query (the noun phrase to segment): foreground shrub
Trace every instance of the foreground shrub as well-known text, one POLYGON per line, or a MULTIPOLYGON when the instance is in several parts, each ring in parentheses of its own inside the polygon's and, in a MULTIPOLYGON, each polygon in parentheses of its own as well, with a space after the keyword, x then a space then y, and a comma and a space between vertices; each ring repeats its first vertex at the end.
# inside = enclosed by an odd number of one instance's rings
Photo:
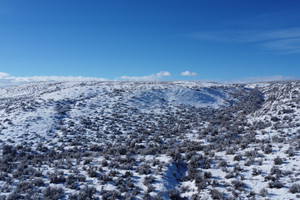
POLYGON ((64 196, 64 190, 62 188, 54 187, 50 187, 50 186, 45 189, 44 188, 43 195, 43 199, 50 200, 58 200, 64 198, 65 194, 64 196))
POLYGON ((300 193, 300 185, 298 184, 294 184, 290 187, 289 191, 294 194, 295 193, 300 193))

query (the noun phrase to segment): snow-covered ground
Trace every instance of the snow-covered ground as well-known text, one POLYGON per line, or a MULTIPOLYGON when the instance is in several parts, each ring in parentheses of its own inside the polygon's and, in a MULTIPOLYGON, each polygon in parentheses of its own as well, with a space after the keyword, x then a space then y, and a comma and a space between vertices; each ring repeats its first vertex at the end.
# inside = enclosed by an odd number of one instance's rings
POLYGON ((300 194, 300 82, 281 82, 221 85, 216 83, 190 82, 104 82, 40 82, 0 88, 0 199, 28 199, 28 195, 33 199, 146 199, 252 199, 298 199, 300 194))

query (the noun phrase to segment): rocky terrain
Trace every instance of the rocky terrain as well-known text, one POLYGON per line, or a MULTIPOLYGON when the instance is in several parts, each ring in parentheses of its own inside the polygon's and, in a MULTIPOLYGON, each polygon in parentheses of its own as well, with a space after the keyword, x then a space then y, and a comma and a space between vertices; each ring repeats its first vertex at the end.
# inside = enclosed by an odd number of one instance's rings
POLYGON ((172 199, 300 199, 300 81, 224 85, 215 83, 191 82, 112 82, 47 82, 33 83, 10 87, 0 88, 0 199, 172 199))

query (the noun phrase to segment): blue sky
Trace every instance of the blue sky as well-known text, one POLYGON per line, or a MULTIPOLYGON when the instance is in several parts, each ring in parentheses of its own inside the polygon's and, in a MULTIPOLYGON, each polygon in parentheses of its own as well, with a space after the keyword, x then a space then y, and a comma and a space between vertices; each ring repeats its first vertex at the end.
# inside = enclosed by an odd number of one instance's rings
POLYGON ((96 77, 112 80, 219 80, 225 81, 249 79, 291 79, 300 77, 300 1, 252 0, 210 0, 64 0, 0 0, 0 73, 0 77, 43 77, 47 76, 96 77))

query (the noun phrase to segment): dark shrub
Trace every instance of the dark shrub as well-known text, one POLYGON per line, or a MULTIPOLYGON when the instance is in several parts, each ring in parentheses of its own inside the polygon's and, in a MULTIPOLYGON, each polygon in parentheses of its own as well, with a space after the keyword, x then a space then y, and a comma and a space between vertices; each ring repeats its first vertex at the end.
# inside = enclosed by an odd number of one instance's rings
POLYGON ((150 175, 151 176, 146 176, 144 179, 144 183, 143 181, 144 185, 145 185, 153 183, 155 180, 154 176, 150 175))
POLYGON ((112 179, 109 175, 105 174, 100 174, 99 178, 98 176, 98 180, 99 180, 101 184, 106 184, 108 182, 112 181, 112 179))
POLYGON ((151 173, 151 167, 147 164, 144 164, 140 165, 140 166, 136 168, 136 172, 137 172, 141 175, 147 175, 151 173))
POLYGON ((272 146, 268 145, 264 148, 264 153, 269 154, 272 152, 272 146))
POLYGON ((204 172, 204 178, 207 179, 212 178, 212 176, 211 172, 204 172))
POLYGON ((175 200, 181 200, 182 198, 180 196, 180 192, 176 190, 170 190, 169 189, 168 194, 170 198, 170 199, 175 200))
POLYGON ((93 160, 92 158, 86 158, 84 161, 84 165, 90 164, 93 160))
POLYGON ((282 173, 282 172, 277 166, 273 166, 270 171, 271 176, 272 175, 277 175, 275 176, 280 177, 282 173))
POLYGON ((226 167, 227 166, 227 162, 224 160, 223 160, 219 163, 219 167, 226 167))
POLYGON ((117 191, 110 191, 102 190, 101 192, 101 196, 103 199, 104 200, 110 200, 121 199, 121 194, 117 191))
POLYGON ((271 121, 276 122, 278 122, 280 119, 277 117, 273 116, 272 118, 271 116, 271 121))
POLYGON ((36 178, 33 180, 33 184, 36 186, 40 187, 45 185, 44 181, 42 181, 44 180, 40 178, 36 178))
POLYGON ((201 173, 197 173, 195 179, 195 184, 198 188, 199 191, 203 189, 205 189, 208 184, 208 182, 201 173))
POLYGON ((120 146, 118 149, 118 150, 120 154, 121 155, 125 155, 127 151, 128 148, 124 146, 120 146))
POLYGON ((295 156, 295 152, 294 152, 293 148, 289 148, 286 152, 286 155, 287 153, 290 157, 295 156))
POLYGON ((95 195, 97 191, 95 187, 86 185, 83 189, 82 188, 78 195, 80 200, 91 199, 96 200, 94 199, 99 199, 93 196, 95 195))
POLYGON ((105 160, 104 160, 101 162, 103 167, 104 167, 108 166, 108 162, 105 160))
POLYGON ((31 182, 27 181, 21 181, 17 186, 16 190, 14 190, 18 193, 30 192, 33 188, 33 186, 31 182))
POLYGON ((277 188, 278 189, 283 187, 283 185, 280 181, 276 180, 275 181, 269 182, 269 187, 272 188, 277 188))
POLYGON ((225 177, 225 178, 229 179, 234 177, 235 176, 233 172, 230 172, 226 174, 225 177))
POLYGON ((283 160, 279 157, 276 157, 274 160, 274 164, 276 165, 280 165, 283 164, 283 160))
POLYGON ((234 157, 234 161, 240 161, 242 159, 242 155, 235 155, 234 157))
POLYGON ((220 192, 216 189, 212 189, 210 192, 211 198, 214 200, 223 200, 224 198, 224 194, 220 192))
POLYGON ((290 187, 289 191, 294 194, 295 193, 300 193, 300 185, 298 184, 294 184, 290 187))
POLYGON ((58 174, 57 172, 53 174, 50 174, 49 179, 50 179, 50 183, 58 184, 60 183, 64 183, 66 182, 66 178, 61 174, 58 174))
POLYGON ((79 182, 86 182, 86 177, 83 175, 78 175, 77 179, 78 179, 79 182))
POLYGON ((266 197, 268 194, 268 190, 265 188, 264 188, 260 190, 260 194, 262 197, 266 197))
POLYGON ((43 198, 47 200, 58 200, 64 198, 65 194, 64 196, 64 190, 62 188, 54 187, 49 187, 51 186, 47 187, 47 188, 43 190, 43 198))
POLYGON ((13 146, 9 145, 3 145, 2 150, 2 155, 12 154, 10 155, 15 156, 17 152, 15 148, 13 146))
POLYGON ((97 171, 95 169, 91 168, 89 168, 88 171, 88 175, 91 177, 97 177, 98 175, 97 171))
POLYGON ((261 174, 261 170, 256 169, 258 168, 253 168, 252 170, 252 174, 253 176, 257 176, 257 175, 261 174))
POLYGON ((20 199, 24 199, 24 197, 23 197, 18 193, 20 192, 14 192, 16 191, 13 192, 6 198, 2 200, 13 200, 20 199))
POLYGON ((79 197, 77 193, 73 193, 75 194, 71 194, 68 196, 68 200, 79 200, 79 197))
POLYGON ((77 189, 78 187, 78 182, 77 184, 78 179, 79 178, 75 176, 71 174, 71 175, 68 176, 66 181, 67 187, 71 188, 72 189, 77 189))
POLYGON ((238 180, 235 180, 231 182, 235 189, 242 191, 244 190, 245 186, 245 185, 242 181, 238 180))

